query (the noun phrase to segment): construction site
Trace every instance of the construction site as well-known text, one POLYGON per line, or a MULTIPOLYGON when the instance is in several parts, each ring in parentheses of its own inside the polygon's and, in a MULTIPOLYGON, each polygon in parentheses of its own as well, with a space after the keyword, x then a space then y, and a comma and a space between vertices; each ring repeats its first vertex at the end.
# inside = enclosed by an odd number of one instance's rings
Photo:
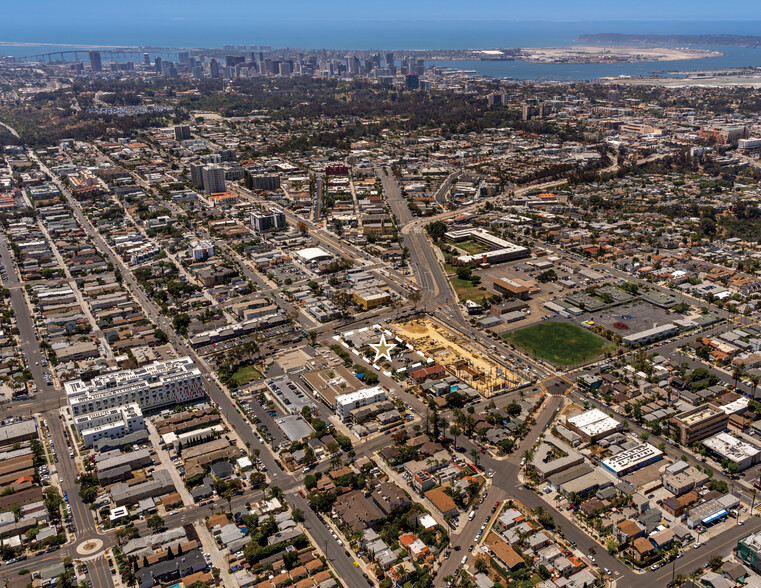
POLYGON ((425 356, 444 368, 447 372, 466 383, 487 399, 505 390, 513 389, 526 381, 519 373, 504 368, 460 334, 434 319, 426 318, 392 325, 396 336, 425 356))

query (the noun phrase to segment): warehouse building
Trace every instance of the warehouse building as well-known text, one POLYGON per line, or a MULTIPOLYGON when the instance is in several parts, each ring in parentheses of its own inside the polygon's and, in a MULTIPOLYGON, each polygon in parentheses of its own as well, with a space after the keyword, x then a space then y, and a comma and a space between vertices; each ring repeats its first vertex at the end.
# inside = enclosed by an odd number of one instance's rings
POLYGON ((579 434, 585 442, 595 442, 612 434, 623 429, 622 423, 607 415, 600 410, 596 408, 568 418, 566 418, 566 426, 571 430, 579 434))

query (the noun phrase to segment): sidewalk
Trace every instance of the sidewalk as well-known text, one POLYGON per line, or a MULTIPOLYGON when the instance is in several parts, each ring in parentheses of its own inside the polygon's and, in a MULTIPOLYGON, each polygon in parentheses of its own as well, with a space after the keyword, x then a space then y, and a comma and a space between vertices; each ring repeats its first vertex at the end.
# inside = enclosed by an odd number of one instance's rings
POLYGON ((220 578, 222 581, 222 586, 236 586, 237 584, 233 577, 229 572, 229 566, 224 556, 219 549, 213 537, 205 525, 205 521, 201 520, 194 523, 196 530, 204 552, 209 553, 211 557, 211 564, 220 569, 220 578))
POLYGON ((152 444, 157 457, 159 457, 161 464, 170 475, 177 491, 181 497, 185 506, 190 506, 194 504, 194 501, 186 487, 184 481, 171 460, 168 452, 160 447, 160 439, 157 431, 153 423, 146 421, 146 427, 149 433, 149 438, 152 444))

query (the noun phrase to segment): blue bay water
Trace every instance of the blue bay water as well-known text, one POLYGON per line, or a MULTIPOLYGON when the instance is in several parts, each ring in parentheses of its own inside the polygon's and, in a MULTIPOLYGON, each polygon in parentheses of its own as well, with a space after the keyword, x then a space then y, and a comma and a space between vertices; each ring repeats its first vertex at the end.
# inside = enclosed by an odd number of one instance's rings
MULTIPOLYGON (((73 44, 105 46, 201 47, 219 48, 225 45, 270 45, 277 48, 283 47, 372 50, 459 49, 566 46, 574 44, 578 36, 585 33, 714 34, 755 35, 761 28, 760 23, 752 21, 738 22, 643 22, 526 22, 477 20, 456 22, 432 19, 427 21, 360 21, 344 20, 300 21, 296 20, 264 21, 248 18, 224 19, 211 16, 205 20, 183 19, 156 22, 146 19, 133 23, 112 23, 95 27, 85 21, 79 26, 47 26, 40 24, 29 30, 12 28, 12 23, 0 23, 0 41, 40 44, 36 46, 0 46, 0 54, 20 56, 66 49, 44 44, 73 44)), ((606 76, 640 76, 663 70, 694 70, 761 66, 761 49, 737 47, 709 47, 727 53, 719 58, 665 62, 614 64, 533 64, 520 61, 442 61, 435 64, 460 69, 474 70, 484 75, 519 79, 590 80, 606 76)))

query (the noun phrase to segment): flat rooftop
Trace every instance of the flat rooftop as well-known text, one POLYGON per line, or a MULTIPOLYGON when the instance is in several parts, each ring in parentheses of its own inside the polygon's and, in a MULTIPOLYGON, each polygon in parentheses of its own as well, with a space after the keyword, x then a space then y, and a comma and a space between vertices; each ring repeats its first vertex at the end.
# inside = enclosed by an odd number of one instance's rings
POLYGON ((699 423, 702 421, 724 413, 723 411, 717 409, 711 405, 706 405, 695 412, 683 416, 679 415, 675 418, 687 426, 691 426, 699 423))
POLYGON ((761 451, 761 449, 726 432, 722 432, 703 440, 704 445, 716 453, 725 457, 731 461, 737 462, 756 457, 761 451))
POLYGON ((648 443, 644 443, 629 450, 626 450, 614 456, 604 459, 603 462, 609 469, 618 472, 653 458, 662 456, 662 452, 652 445, 648 443))
POLYGON ((600 410, 595 408, 595 409, 567 418, 566 422, 571 424, 589 436, 594 436, 604 432, 612 430, 620 426, 619 422, 613 418, 607 415, 600 410))

